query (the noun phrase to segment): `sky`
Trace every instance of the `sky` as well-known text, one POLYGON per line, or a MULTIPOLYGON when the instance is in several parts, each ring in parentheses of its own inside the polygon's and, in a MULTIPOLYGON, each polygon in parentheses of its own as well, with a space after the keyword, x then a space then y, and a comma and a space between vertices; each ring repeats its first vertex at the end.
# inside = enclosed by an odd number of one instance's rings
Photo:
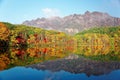
POLYGON ((50 17, 58 16, 62 17, 67 16, 73 14, 83 14, 87 11, 93 12, 96 11, 107 13, 111 15, 111 16, 118 17, 120 18, 120 0, 0 0, 0 22, 9 22, 15 24, 21 24, 22 22, 26 20, 30 20, 38 18, 47 17, 47 18, 50 17))

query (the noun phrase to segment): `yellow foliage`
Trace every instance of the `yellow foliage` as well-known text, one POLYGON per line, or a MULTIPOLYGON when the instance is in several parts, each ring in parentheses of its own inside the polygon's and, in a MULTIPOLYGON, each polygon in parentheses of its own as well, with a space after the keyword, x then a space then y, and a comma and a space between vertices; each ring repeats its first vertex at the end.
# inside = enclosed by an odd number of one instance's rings
POLYGON ((1 55, 0 56, 0 70, 2 70, 8 67, 7 66, 9 63, 10 65, 10 58, 9 60, 8 55, 3 54, 1 55))
POLYGON ((8 37, 10 32, 6 26, 2 23, 0 21, 0 39, 3 40, 8 40, 8 37))

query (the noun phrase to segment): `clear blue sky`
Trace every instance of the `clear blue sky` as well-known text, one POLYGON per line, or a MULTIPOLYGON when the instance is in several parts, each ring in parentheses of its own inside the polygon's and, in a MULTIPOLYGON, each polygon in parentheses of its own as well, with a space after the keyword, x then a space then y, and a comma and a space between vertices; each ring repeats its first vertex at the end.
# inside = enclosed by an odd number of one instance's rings
POLYGON ((74 14, 82 14, 87 11, 93 12, 94 11, 106 12, 107 13, 111 15, 112 16, 116 17, 120 17, 120 0, 0 0, 0 21, 8 22, 12 23, 19 24, 26 20, 36 19, 37 18, 46 17, 59 16, 63 17, 67 15, 74 14))

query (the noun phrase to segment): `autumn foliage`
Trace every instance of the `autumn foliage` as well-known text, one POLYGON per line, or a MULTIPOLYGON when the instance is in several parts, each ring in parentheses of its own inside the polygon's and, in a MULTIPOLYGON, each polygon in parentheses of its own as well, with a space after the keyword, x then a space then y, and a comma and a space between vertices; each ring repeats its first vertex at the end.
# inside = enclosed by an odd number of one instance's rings
POLYGON ((64 57, 68 56, 68 53, 74 53, 79 55, 90 56, 97 56, 106 55, 110 54, 110 59, 111 57, 112 56, 118 56, 120 59, 120 54, 119 56, 120 50, 120 27, 107 28, 93 29, 87 30, 79 33, 74 36, 72 36, 65 34, 65 33, 52 30, 46 30, 39 28, 22 25, 13 25, 9 23, 4 23, 0 22, 0 65, 0 70, 2 70, 12 66, 21 66, 33 64, 40 62, 46 61, 48 60, 52 60, 60 58, 64 58, 64 57), (9 48, 4 46, 9 46, 9 48))
POLYGON ((8 40, 8 39, 10 32, 8 28, 2 23, 0 21, 0 39, 3 40, 8 40))

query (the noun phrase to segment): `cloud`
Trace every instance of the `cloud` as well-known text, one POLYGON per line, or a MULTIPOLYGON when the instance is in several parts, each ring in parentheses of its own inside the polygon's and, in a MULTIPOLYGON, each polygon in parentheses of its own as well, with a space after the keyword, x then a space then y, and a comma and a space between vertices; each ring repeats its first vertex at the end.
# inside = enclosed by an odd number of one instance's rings
POLYGON ((45 16, 45 17, 49 17, 60 16, 60 11, 57 9, 45 8, 43 9, 42 10, 42 11, 45 16))

